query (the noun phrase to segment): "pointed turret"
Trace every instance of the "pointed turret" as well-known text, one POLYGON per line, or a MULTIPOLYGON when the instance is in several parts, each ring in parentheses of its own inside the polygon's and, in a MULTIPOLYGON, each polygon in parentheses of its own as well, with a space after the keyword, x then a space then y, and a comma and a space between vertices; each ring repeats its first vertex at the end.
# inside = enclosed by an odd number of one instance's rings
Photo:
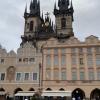
POLYGON ((72 0, 71 1, 71 6, 70 6, 72 17, 72 21, 74 21, 73 14, 74 12, 72 0))
POLYGON ((27 18, 27 3, 26 5, 24 14, 24 18, 27 18))
POLYGON ((54 9, 57 9, 56 4, 56 3, 55 1, 54 9))
POLYGON ((40 16, 40 1, 34 0, 32 2, 31 0, 30 7, 30 15, 33 16, 40 16))
POLYGON ((32 4, 33 4, 32 0, 31 0, 30 5, 30 13, 32 10, 32 4))
POLYGON ((58 2, 59 8, 59 10, 67 10, 69 5, 69 0, 61 0, 58 2))

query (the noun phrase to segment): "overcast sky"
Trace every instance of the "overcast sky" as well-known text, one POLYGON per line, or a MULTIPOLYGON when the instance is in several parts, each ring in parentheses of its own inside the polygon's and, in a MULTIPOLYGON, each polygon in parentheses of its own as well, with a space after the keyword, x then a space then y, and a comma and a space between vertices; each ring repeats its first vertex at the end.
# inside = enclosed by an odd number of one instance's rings
MULTIPOLYGON (((21 40, 21 35, 23 35, 24 29, 24 20, 23 15, 26 3, 28 4, 28 8, 29 6, 30 0, 0 0, 0 44, 9 51, 10 50, 14 49, 15 50, 20 46, 21 40)), ((74 15, 74 21, 73 25, 75 36, 79 38, 80 40, 84 40, 85 38, 86 37, 90 35, 95 35, 99 37, 100 39, 100 0, 73 0, 73 4, 75 12, 74 15)), ((54 18, 54 16, 52 14, 54 6, 54 2, 58 0, 40 0, 41 4, 41 10, 45 11, 44 12, 44 13, 48 11, 52 17, 53 20, 54 18)))

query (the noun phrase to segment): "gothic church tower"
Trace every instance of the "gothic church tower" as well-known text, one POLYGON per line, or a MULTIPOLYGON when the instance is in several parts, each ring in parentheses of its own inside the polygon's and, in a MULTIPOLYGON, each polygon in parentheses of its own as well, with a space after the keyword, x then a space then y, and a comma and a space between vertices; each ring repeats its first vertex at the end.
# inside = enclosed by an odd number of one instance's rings
POLYGON ((54 12, 56 25, 57 32, 58 36, 61 35, 59 36, 64 35, 68 37, 75 35, 73 33, 72 22, 73 24, 73 15, 74 11, 72 3, 72 0, 70 4, 69 0, 58 0, 58 10, 55 2, 54 12))

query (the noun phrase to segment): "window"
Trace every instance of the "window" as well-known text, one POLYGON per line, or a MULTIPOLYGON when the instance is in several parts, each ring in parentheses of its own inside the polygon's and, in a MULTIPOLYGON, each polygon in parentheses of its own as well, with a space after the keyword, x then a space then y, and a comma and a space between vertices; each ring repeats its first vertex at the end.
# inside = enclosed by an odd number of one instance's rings
POLYGON ((30 31, 33 31, 33 25, 34 27, 33 23, 34 24, 32 20, 30 23, 30 31))
POLYGON ((64 70, 62 70, 61 73, 61 80, 66 80, 67 79, 66 75, 66 71, 64 70))
POLYGON ((100 80, 100 70, 98 70, 97 73, 97 80, 100 80))
POLYGON ((93 59, 92 55, 87 55, 87 62, 88 68, 93 67, 93 59))
POLYGON ((61 21, 61 26, 62 28, 66 28, 66 18, 62 18, 61 21))
POLYGON ((49 80, 51 79, 51 70, 47 70, 46 73, 46 79, 49 80))
POLYGON ((100 66, 100 55, 96 55, 96 63, 97 67, 100 66))
POLYGON ((28 62, 28 58, 24 58, 23 61, 24 62, 28 62))
POLYGON ((29 61, 31 62, 35 62, 35 58, 30 58, 29 61))
POLYGON ((51 54, 51 49, 47 49, 47 54, 51 54))
POLYGON ((95 49, 96 53, 100 53, 100 47, 95 47, 95 49))
POLYGON ((72 80, 77 80, 77 72, 76 71, 72 71, 72 80))
POLYGON ((72 48, 71 51, 71 53, 76 53, 76 48, 72 48))
POLYGON ((21 81, 22 77, 22 73, 17 73, 16 76, 16 81, 21 81))
POLYGON ((56 47, 54 50, 54 55, 58 55, 58 49, 56 47))
POLYGON ((64 48, 61 49, 61 54, 64 55, 66 54, 66 49, 64 48))
POLYGON ((67 56, 63 55, 61 57, 61 66, 65 66, 66 64, 66 57, 67 56))
POLYGON ((4 59, 1 59, 1 64, 3 64, 4 63, 4 59))
POLYGON ((77 63, 77 61, 76 56, 72 56, 72 65, 76 65, 77 63))
POLYGON ((50 67, 51 65, 51 57, 52 56, 48 55, 46 57, 46 63, 47 67, 50 67))
POLYGON ((59 80, 59 71, 58 70, 54 70, 54 80, 59 80))
POLYGON ((29 73, 25 73, 24 80, 29 80, 29 73))
POLYGON ((5 80, 5 73, 0 73, 0 80, 3 81, 5 80))
POLYGON ((91 48, 87 48, 87 53, 90 54, 92 53, 92 48, 90 47, 91 48))
POLYGON ((81 65, 85 64, 83 62, 83 58, 80 58, 80 65, 81 65))
POLYGON ((22 62, 22 60, 23 59, 19 58, 19 62, 22 62))
POLYGON ((58 56, 56 54, 54 57, 54 66, 58 66, 59 65, 58 56))
POLYGON ((94 80, 94 72, 90 70, 89 73, 89 80, 94 80))
POLYGON ((37 73, 33 73, 33 80, 37 80, 37 73))
POLYGON ((85 73, 82 71, 80 71, 80 80, 85 80, 85 73))
POLYGON ((83 53, 83 48, 79 48, 79 53, 83 53))

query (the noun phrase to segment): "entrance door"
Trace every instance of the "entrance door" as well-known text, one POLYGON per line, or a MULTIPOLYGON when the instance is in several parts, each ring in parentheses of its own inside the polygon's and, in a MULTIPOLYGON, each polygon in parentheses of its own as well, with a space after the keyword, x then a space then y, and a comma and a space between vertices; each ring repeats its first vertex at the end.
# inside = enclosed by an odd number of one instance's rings
POLYGON ((72 100, 81 100, 85 99, 85 94, 83 90, 79 89, 75 89, 72 93, 72 100))
POLYGON ((92 91, 90 96, 90 100, 100 100, 100 89, 96 89, 92 91))

